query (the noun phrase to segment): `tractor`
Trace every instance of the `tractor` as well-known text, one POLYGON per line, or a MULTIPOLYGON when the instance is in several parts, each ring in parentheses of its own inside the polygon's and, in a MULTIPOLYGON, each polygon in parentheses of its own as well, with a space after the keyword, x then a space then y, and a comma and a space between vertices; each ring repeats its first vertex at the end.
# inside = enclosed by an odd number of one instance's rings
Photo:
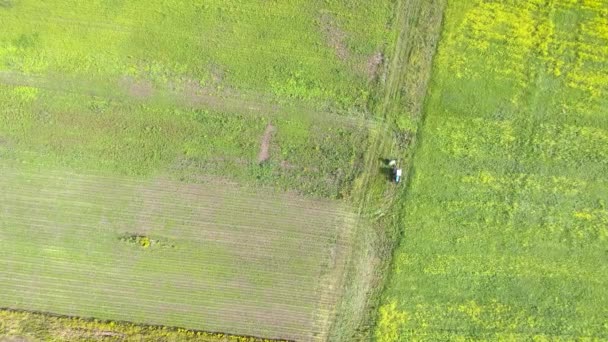
POLYGON ((398 161, 394 159, 392 159, 388 162, 388 166, 389 166, 391 170, 392 180, 396 183, 400 183, 402 176, 402 169, 398 167, 398 161))

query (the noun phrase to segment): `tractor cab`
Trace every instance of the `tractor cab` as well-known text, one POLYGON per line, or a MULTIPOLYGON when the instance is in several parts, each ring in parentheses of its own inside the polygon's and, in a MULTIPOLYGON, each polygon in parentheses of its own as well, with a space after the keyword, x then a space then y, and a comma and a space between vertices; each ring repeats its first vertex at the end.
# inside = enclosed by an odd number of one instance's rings
POLYGON ((396 183, 400 183, 402 176, 402 169, 398 167, 398 161, 394 159, 393 159, 388 162, 388 166, 390 167, 393 181, 396 183))
POLYGON ((395 172, 395 180, 394 178, 395 183, 399 183, 401 181, 402 173, 402 169, 396 169, 395 172))

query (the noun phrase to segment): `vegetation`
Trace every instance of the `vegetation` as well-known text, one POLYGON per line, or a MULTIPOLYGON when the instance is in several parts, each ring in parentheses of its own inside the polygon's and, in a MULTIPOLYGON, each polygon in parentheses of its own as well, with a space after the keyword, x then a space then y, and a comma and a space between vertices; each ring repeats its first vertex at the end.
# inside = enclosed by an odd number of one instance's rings
POLYGON ((397 2, 395 20, 396 31, 388 61, 388 75, 381 94, 375 103, 374 113, 388 124, 382 129, 370 131, 370 142, 365 161, 365 171, 357 180, 354 192, 361 224, 357 225, 347 272, 344 293, 330 339, 335 341, 369 340, 374 337, 374 322, 379 319, 375 311, 382 303, 380 297, 401 226, 401 203, 395 199, 401 199, 406 187, 388 182, 381 159, 388 157, 398 157, 401 165, 406 171, 410 166, 416 139, 417 124, 420 120, 423 102, 431 72, 432 61, 439 35, 445 1, 408 0, 397 2))
POLYGON ((0 306, 57 314, 173 326, 246 335, 303 340, 324 340, 330 335, 352 239, 354 188, 365 167, 365 155, 371 134, 384 125, 371 112, 380 95, 388 47, 393 45, 393 1, 299 1, 277 2, 229 0, 196 2, 164 1, 30 1, 0 1, 0 19, 4 28, 0 34, 0 176, 2 217, 0 224, 0 264, 6 276, 0 284, 0 306), (269 145, 269 159, 258 160, 263 145, 269 145), (266 142, 262 142, 268 124, 276 128, 266 142))
POLYGON ((68 170, 46 169, 43 174, 34 167, 3 164, 0 185, 5 191, 2 198, 3 210, 0 246, 0 265, 7 275, 1 283, 0 302, 6 307, 109 320, 120 320, 246 335, 299 340, 326 333, 328 314, 339 296, 340 288, 330 286, 343 269, 343 251, 350 242, 346 233, 353 221, 347 209, 334 201, 308 199, 269 190, 252 190, 212 180, 204 184, 184 183, 161 178, 146 180, 77 173, 68 170), (124 236, 136 237, 120 241, 124 236))
POLYGON ((5 159, 17 160, 23 163, 96 171, 112 175, 150 177, 162 174, 173 178, 193 181, 206 175, 227 176, 242 180, 245 184, 271 186, 317 196, 338 198, 348 194, 351 183, 355 177, 364 149, 359 143, 367 139, 364 127, 350 126, 318 125, 309 120, 297 119, 297 112, 291 117, 268 117, 209 112, 203 109, 173 109, 167 106, 129 102, 119 102, 82 95, 66 95, 34 88, 0 86, 0 100, 6 104, 0 124, 3 141, 0 151, 5 159), (260 139, 269 120, 279 128, 274 137, 271 160, 260 166, 256 157, 260 148, 260 139))
POLYGON ((269 340, 252 337, 234 336, 218 333, 210 333, 183 329, 154 326, 137 325, 125 322, 102 321, 91 319, 86 319, 71 317, 64 317, 47 314, 7 310, 0 310, 0 336, 9 340, 13 338, 21 340, 62 341, 140 341, 144 340, 165 341, 229 342, 274 342, 279 340, 269 340))
POLYGON ((442 39, 434 68, 433 78, 407 192, 400 197, 402 240, 394 258, 390 280, 380 307, 375 334, 377 341, 448 340, 602 340, 608 338, 606 291, 608 287, 606 275, 607 222, 608 128, 607 113, 608 37, 605 30, 608 5, 602 1, 479 1, 447 3, 442 39))
POLYGON ((83 75, 90 80, 118 80, 127 76, 163 87, 182 81, 190 81, 213 88, 229 88, 259 94, 274 94, 283 99, 299 98, 323 103, 328 102, 349 106, 366 103, 369 60, 386 45, 387 25, 392 16, 391 1, 291 1, 269 5, 264 1, 216 0, 200 2, 160 1, 90 1, 85 5, 71 1, 21 1, 0 8, 2 19, 8 29, 1 33, 0 65, 10 70, 31 74, 58 74, 83 75), (44 12, 44 19, 38 16, 44 12))
POLYGON ((608 139, 608 4, 597 0, 504 0, 268 1, 219 0, 197 1, 23 1, 0 0, 0 174, 0 269, 0 307, 32 311, 0 310, 0 336, 49 340, 141 340, 258 341, 253 337, 226 336, 198 330, 305 341, 516 340, 608 339, 606 283, 608 139), (388 182, 379 159, 397 157, 407 176, 400 186, 388 182))

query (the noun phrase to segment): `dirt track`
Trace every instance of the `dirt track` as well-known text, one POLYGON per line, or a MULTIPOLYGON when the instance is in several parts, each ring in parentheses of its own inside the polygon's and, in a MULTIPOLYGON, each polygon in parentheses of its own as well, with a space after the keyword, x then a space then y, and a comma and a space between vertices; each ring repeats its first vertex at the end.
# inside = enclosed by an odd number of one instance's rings
POLYGON ((260 147, 260 152, 258 156, 258 162, 261 163, 269 159, 270 157, 270 148, 272 136, 274 132, 276 129, 272 124, 268 124, 263 135, 260 147))

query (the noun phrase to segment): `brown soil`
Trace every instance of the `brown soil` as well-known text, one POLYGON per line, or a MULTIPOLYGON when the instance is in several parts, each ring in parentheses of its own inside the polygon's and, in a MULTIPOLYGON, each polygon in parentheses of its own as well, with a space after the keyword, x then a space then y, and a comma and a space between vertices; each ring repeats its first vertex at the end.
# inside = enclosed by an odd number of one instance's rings
POLYGON ((223 81, 225 77, 225 73, 224 69, 220 66, 215 64, 210 67, 211 81, 215 84, 221 84, 223 81))
POLYGON ((260 147, 260 151, 258 157, 258 162, 261 163, 269 159, 270 157, 270 149, 272 136, 275 131, 275 127, 271 124, 269 123, 266 127, 261 143, 260 147))
MULTIPOLYGON (((33 339, 25 337, 19 336, 12 336, 8 337, 0 337, 0 342, 29 342, 34 341, 33 339)), ((1 4, 0 7, 2 7, 1 4)))
POLYGON ((146 99, 152 97, 154 94, 154 89, 151 83, 147 81, 137 80, 130 77, 124 77, 120 82, 120 86, 125 90, 128 95, 134 98, 139 99, 146 99))
POLYGON ((369 79, 374 79, 378 76, 380 69, 380 68, 384 61, 384 56, 381 52, 377 52, 368 59, 367 62, 366 69, 366 73, 369 79))
POLYGON ((320 24, 323 31, 325 35, 329 45, 333 48, 337 56, 340 60, 344 60, 348 59, 350 55, 346 41, 347 36, 345 32, 340 29, 332 16, 328 14, 323 14, 320 19, 320 24))
POLYGON ((176 87, 176 91, 181 91, 185 98, 190 101, 195 102, 197 97, 201 95, 209 92, 209 89, 208 89, 195 80, 187 80, 181 85, 181 89, 176 87))
POLYGON ((297 167, 285 160, 283 160, 282 162, 281 160, 280 167, 283 169, 294 169, 297 167))

